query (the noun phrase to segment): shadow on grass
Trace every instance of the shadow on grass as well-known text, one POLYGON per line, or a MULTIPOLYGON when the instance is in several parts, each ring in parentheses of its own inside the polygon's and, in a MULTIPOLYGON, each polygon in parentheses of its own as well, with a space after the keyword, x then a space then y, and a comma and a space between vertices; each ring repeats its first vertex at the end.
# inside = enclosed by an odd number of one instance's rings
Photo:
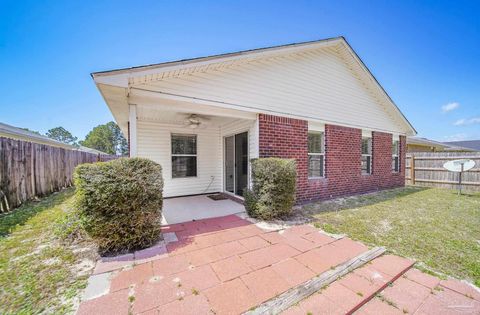
POLYGON ((67 199, 72 196, 74 192, 74 188, 69 188, 59 193, 54 193, 44 198, 39 201, 28 201, 24 204, 8 213, 0 215, 0 239, 6 237, 12 233, 16 226, 20 225, 24 225, 28 220, 37 214, 47 209, 52 208, 61 204, 67 199))
POLYGON ((321 213, 352 209, 355 208, 367 206, 391 200, 400 198, 423 191, 430 189, 430 187, 408 186, 405 187, 385 190, 352 196, 336 198, 329 200, 319 201, 303 205, 300 210, 304 216, 308 216, 310 219, 315 220, 315 215, 321 213))

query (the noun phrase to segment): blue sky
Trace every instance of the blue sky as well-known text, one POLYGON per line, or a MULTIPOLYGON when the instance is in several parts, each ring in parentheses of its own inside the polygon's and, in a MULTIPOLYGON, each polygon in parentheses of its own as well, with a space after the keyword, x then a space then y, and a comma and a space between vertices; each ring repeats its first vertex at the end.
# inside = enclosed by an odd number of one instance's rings
POLYGON ((346 38, 417 130, 419 135, 442 141, 480 138, 480 1, 258 1, 86 1, 0 1, 0 122, 44 132, 55 126, 63 126, 81 139, 95 126, 113 119, 90 76, 91 72, 297 42, 320 39, 342 35, 346 38))

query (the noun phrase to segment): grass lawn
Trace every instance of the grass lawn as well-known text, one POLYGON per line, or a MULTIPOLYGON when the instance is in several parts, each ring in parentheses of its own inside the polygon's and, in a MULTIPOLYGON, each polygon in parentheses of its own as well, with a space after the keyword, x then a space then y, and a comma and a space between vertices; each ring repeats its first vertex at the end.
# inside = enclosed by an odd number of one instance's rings
POLYGON ((68 189, 45 198, 38 202, 28 202, 8 215, 0 215, 0 314, 17 314, 50 313, 61 314, 74 312, 78 291, 85 286, 88 278, 88 271, 92 267, 88 255, 92 256, 92 247, 85 247, 87 242, 72 244, 63 240, 61 236, 64 231, 59 230, 72 207, 73 189, 68 189))
POLYGON ((328 232, 337 233, 344 233, 355 239, 362 241, 368 244, 384 246, 389 250, 399 255, 416 259, 422 265, 430 269, 462 279, 466 279, 480 286, 480 193, 473 193, 457 196, 456 191, 442 189, 411 187, 405 187, 381 192, 306 205, 303 209, 316 219, 316 225, 328 232))

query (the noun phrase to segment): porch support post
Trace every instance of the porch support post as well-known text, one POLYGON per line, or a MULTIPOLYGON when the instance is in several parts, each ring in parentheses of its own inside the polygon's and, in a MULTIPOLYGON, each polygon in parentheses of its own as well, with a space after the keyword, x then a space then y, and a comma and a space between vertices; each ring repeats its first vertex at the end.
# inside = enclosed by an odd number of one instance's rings
POLYGON ((130 104, 129 107, 129 129, 130 153, 130 157, 136 157, 137 155, 137 108, 135 104, 130 104))

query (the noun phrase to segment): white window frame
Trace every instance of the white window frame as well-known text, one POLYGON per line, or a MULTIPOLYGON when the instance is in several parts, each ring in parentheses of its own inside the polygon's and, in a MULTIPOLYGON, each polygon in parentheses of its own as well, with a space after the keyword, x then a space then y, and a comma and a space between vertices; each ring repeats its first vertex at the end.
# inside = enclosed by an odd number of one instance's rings
POLYGON ((171 133, 170 136, 170 151, 171 155, 170 159, 171 167, 171 177, 172 179, 193 178, 198 177, 198 136, 195 134, 193 134, 171 133), (173 157, 195 157, 196 163, 196 170, 195 175, 189 176, 174 176, 173 173, 173 157), (174 136, 193 137, 195 137, 195 150, 196 154, 175 154, 172 152, 173 147, 173 143, 172 139, 174 136))
POLYGON ((392 172, 397 173, 401 172, 400 171, 401 166, 400 163, 401 163, 400 158, 400 142, 398 137, 392 137, 392 172), (393 149, 396 144, 396 155, 393 149), (395 166, 396 164, 398 168, 396 170, 395 166), (397 159, 397 163, 395 163, 395 159, 397 159))
POLYGON ((361 152, 361 157, 362 155, 361 162, 361 166, 364 157, 370 157, 369 162, 369 172, 367 171, 361 170, 363 176, 364 175, 372 175, 373 173, 373 142, 372 133, 373 132, 369 131, 362 130, 361 152), (369 141, 369 149, 370 153, 368 154, 364 154, 362 150, 363 148, 363 143, 364 139, 368 139, 369 141))
MULTIPOLYGON (((308 174, 308 179, 314 179, 325 178, 325 172, 326 174, 325 165, 325 147, 326 149, 325 142, 325 132, 320 130, 310 130, 309 129, 308 134, 320 134, 321 136, 322 145, 321 149, 322 153, 314 153, 308 152, 308 157, 310 157, 311 156, 321 156, 323 157, 322 162, 321 175, 319 176, 310 176, 310 174, 308 174)), ((307 168, 307 172, 309 171, 310 167, 310 162, 309 158, 308 159, 307 168)), ((307 151, 308 149, 308 138, 307 140, 307 151)))

